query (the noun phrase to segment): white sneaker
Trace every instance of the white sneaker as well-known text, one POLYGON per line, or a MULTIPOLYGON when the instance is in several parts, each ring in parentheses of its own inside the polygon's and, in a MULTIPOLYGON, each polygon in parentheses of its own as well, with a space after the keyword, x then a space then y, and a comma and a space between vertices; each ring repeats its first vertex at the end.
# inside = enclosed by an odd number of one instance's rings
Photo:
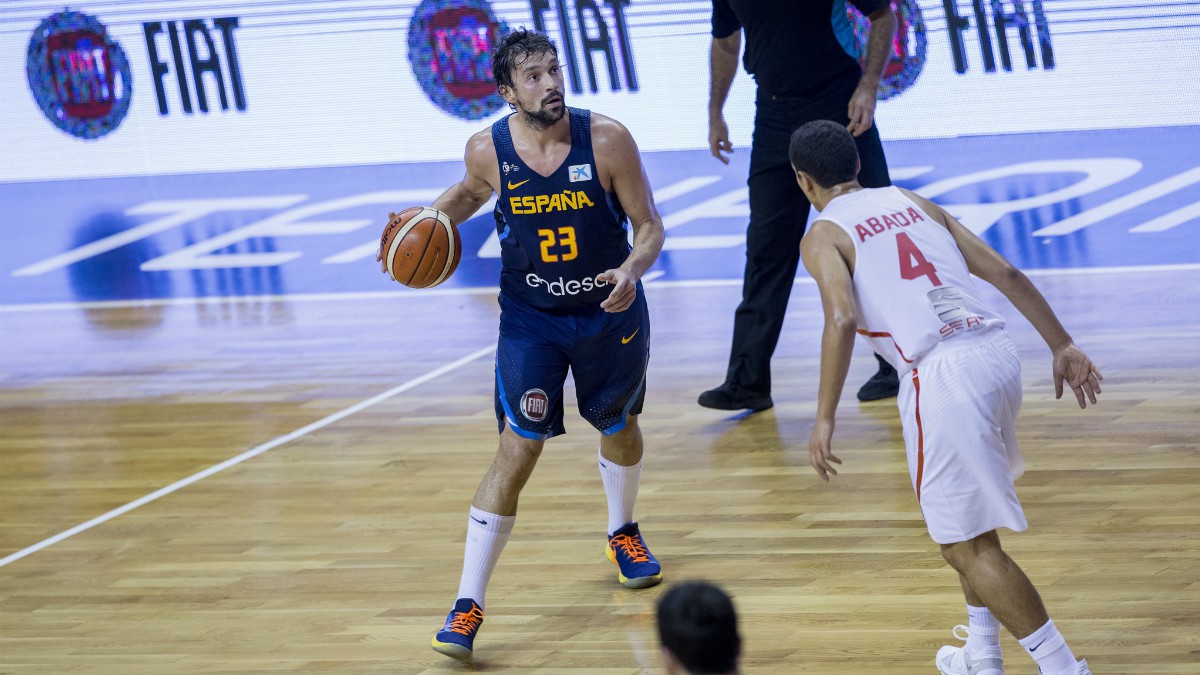
MULTIPOLYGON (((1003 663, 1002 658, 993 658, 973 659, 964 647, 947 646, 940 647, 935 658, 935 663, 942 675, 974 675, 988 671, 1003 673, 1003 663)), ((969 635, 968 628, 962 625, 957 625, 952 632, 957 639, 965 641, 969 635)))

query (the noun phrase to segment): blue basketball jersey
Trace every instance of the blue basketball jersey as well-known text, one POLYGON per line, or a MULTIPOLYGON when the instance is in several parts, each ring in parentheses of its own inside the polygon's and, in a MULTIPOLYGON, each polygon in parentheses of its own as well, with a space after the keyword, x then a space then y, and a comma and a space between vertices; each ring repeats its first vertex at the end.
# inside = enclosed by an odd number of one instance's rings
POLYGON ((591 144, 590 111, 568 107, 572 146, 564 162, 549 176, 543 177, 525 164, 517 154, 512 141, 508 116, 492 124, 492 135, 499 163, 501 184, 495 212, 503 268, 500 283, 501 293, 541 309, 573 309, 598 305, 612 290, 610 285, 596 280, 598 274, 621 265, 631 251, 627 231, 628 219, 615 194, 608 193, 600 183, 591 144))

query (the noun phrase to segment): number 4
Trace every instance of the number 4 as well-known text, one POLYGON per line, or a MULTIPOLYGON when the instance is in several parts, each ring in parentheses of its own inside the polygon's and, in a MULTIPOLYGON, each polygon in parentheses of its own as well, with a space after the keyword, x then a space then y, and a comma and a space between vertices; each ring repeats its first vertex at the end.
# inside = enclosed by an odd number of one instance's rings
POLYGON ((935 287, 942 285, 937 275, 937 271, 933 264, 926 259, 919 249, 906 233, 902 232, 896 234, 899 256, 900 272, 902 279, 911 280, 924 276, 928 278, 935 287))

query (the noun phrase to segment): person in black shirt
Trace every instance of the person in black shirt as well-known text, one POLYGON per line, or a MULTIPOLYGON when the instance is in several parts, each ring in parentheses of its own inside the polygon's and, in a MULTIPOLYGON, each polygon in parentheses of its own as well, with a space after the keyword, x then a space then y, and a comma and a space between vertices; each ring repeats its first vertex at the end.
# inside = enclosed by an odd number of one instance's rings
MULTIPOLYGON (((726 410, 762 410, 772 407, 770 360, 777 344, 800 256, 799 247, 811 206, 796 182, 788 157, 790 133, 808 121, 823 119, 845 124, 854 137, 862 163, 858 179, 864 187, 885 187, 891 183, 874 115, 880 78, 892 50, 897 21, 888 0, 850 0, 870 21, 865 68, 859 66, 858 51, 844 0, 713 0, 709 145, 713 156, 727 164, 733 150, 722 109, 736 72, 742 32, 746 34, 744 65, 757 83, 756 108, 748 182, 750 209, 742 302, 736 310, 731 352, 725 383, 700 395, 701 406, 726 410)), ((895 397, 899 386, 895 370, 877 355, 879 370, 857 393, 861 401, 895 397)))

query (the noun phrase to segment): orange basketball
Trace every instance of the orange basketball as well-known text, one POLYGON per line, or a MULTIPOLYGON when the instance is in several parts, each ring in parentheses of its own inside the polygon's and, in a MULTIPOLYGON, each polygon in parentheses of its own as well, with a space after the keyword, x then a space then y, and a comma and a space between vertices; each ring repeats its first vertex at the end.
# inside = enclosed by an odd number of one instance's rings
POLYGON ((391 277, 402 284, 414 288, 429 288, 442 283, 453 274, 461 258, 461 237, 456 227, 444 213, 430 207, 413 207, 396 214, 389 214, 390 219, 382 235, 381 246, 387 270, 391 277))

